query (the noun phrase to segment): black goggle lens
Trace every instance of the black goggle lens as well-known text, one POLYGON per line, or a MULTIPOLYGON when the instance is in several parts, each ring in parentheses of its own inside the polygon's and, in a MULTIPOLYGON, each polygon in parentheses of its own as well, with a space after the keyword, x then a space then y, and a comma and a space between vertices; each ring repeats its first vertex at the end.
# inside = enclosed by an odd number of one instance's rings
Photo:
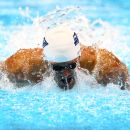
POLYGON ((71 64, 67 64, 66 66, 57 65, 57 64, 52 65, 53 69, 53 70, 57 71, 61 71, 67 68, 70 69, 75 69, 76 67, 76 63, 69 63, 71 64))
POLYGON ((57 65, 53 65, 53 70, 58 71, 60 71, 64 69, 64 67, 57 65))
POLYGON ((69 66, 70 69, 75 69, 76 67, 76 63, 71 63, 69 66))

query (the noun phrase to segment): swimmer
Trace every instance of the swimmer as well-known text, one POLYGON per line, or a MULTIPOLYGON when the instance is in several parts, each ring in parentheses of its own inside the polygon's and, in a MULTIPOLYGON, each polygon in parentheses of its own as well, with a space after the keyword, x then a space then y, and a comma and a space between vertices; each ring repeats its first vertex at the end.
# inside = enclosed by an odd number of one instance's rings
POLYGON ((2 72, 6 73, 10 81, 14 83, 19 87, 26 85, 26 84, 35 83, 41 82, 44 78, 45 74, 50 67, 53 70, 54 74, 54 79, 57 84, 60 88, 65 90, 73 88, 76 82, 76 71, 75 73, 76 68, 83 70, 87 70, 92 76, 94 76, 98 83, 99 83, 105 86, 109 83, 119 84, 121 89, 124 89, 128 87, 128 70, 125 64, 120 61, 115 55, 105 49, 96 49, 95 47, 91 46, 85 46, 81 44, 77 34, 73 30, 68 27, 60 26, 59 26, 52 29, 49 29, 45 34, 45 36, 43 42, 43 48, 23 49, 21 49, 1 63, 0 67, 2 72))

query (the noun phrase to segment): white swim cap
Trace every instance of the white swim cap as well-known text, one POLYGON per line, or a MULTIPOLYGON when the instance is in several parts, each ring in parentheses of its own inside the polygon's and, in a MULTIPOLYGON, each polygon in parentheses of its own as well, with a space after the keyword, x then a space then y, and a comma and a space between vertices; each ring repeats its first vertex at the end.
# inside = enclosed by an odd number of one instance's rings
POLYGON ((79 40, 77 34, 68 27, 66 26, 59 26, 52 29, 49 29, 45 34, 44 40, 43 43, 45 59, 46 60, 53 62, 65 62, 70 61, 76 58, 80 55, 80 47, 79 40))

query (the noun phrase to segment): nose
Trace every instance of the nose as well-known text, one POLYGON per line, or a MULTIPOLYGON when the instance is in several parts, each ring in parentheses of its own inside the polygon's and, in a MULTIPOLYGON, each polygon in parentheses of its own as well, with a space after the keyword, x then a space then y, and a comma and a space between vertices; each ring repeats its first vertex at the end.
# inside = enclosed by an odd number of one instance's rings
POLYGON ((66 68, 63 72, 64 77, 69 77, 71 75, 69 70, 67 69, 66 68))
POLYGON ((71 84, 72 80, 73 82, 73 78, 71 77, 66 77, 62 79, 61 78, 61 82, 64 84, 69 84, 67 85, 71 84))

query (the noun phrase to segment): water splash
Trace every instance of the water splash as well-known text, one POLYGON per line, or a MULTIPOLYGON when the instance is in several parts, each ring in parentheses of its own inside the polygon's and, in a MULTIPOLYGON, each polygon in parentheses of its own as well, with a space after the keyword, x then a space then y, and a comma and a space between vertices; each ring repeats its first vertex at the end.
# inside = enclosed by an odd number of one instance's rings
MULTIPOLYGON (((36 129, 41 130, 41 128, 50 129, 61 129, 59 128, 68 129, 73 129, 77 128, 82 129, 95 129, 100 130, 101 128, 105 128, 109 130, 111 128, 111 124, 113 124, 112 130, 124 128, 127 129, 129 128, 129 118, 130 106, 129 102, 130 98, 130 95, 128 91, 122 91, 115 86, 109 84, 106 88, 100 87, 96 88, 89 88, 91 83, 87 77, 85 81, 84 73, 76 72, 81 76, 79 79, 79 84, 73 89, 69 91, 61 91, 57 86, 50 89, 53 91, 44 91, 44 88, 39 88, 38 89, 39 85, 21 90, 13 91, 14 92, 0 91, 1 95, 0 97, 1 103, 1 107, 0 111, 2 114, 0 118, 4 122, 9 125, 5 125, 5 123, 1 124, 1 128, 15 129, 18 128, 26 129, 27 128, 32 129, 36 129), (87 79, 90 83, 88 85, 87 79)), ((42 87, 49 86, 48 82, 50 83, 50 77, 46 81, 42 83, 42 87)), ((51 85, 55 85, 52 82, 51 85)))
MULTIPOLYGON (((21 48, 27 48, 42 47, 42 42, 46 29, 63 23, 63 22, 69 25, 77 32, 78 32, 79 37, 82 44, 88 45, 97 44, 95 45, 101 48, 105 48, 112 52, 116 55, 124 62, 128 65, 129 65, 130 61, 129 56, 130 58, 130 48, 128 44, 129 39, 128 35, 125 35, 121 34, 125 31, 122 31, 123 27, 118 27, 113 26, 109 23, 108 22, 97 19, 90 22, 90 20, 81 12, 85 9, 84 8, 78 7, 68 7, 64 8, 58 8, 54 11, 50 12, 44 16, 40 16, 34 17, 30 16, 30 12, 27 8, 24 13, 22 15, 26 17, 32 21, 32 24, 28 25, 21 25, 14 27, 13 32, 11 28, 12 33, 7 32, 7 33, 4 32, 3 34, 6 39, 7 45, 3 46, 2 44, 2 51, 5 52, 9 53, 9 55, 13 53, 17 50, 21 48), (7 38, 6 34, 10 34, 8 41, 7 38)), ((126 30, 125 26, 123 30, 126 30)))
MULTIPOLYGON (((130 119, 129 117, 130 113, 130 93, 127 91, 122 91, 116 86, 112 84, 107 85, 105 88, 96 83, 95 79, 91 75, 87 75, 83 72, 76 70, 77 76, 77 83, 74 89, 67 91, 63 91, 57 87, 53 79, 53 75, 45 78, 43 82, 40 83, 33 86, 26 86, 25 88, 15 89, 13 85, 7 79, 6 75, 2 75, 2 79, 0 81, 0 86, 2 89, 0 92, 0 123, 1 129, 20 129, 36 129, 40 130, 42 128, 49 129, 53 128, 55 129, 59 128, 64 129, 70 128, 71 129, 77 128, 84 129, 97 129, 95 130, 106 129, 129 129, 130 127, 129 123, 130 119)), ((85 14, 82 14, 82 8, 78 7, 68 7, 63 9, 59 8, 51 12, 50 12, 44 16, 35 18, 30 16, 30 12, 27 8, 27 11, 23 12, 23 15, 32 21, 31 25, 26 24, 22 25, 13 26, 8 29, 2 25, 1 26, 0 34, 5 40, 2 42, 0 50, 1 52, 1 60, 5 58, 21 48, 26 48, 41 47, 42 40, 44 33, 46 29, 60 24, 64 22, 69 25, 78 32, 79 37, 82 43, 86 45, 93 45, 93 44, 97 47, 102 47, 107 49, 111 51, 120 58, 124 62, 130 67, 130 47, 128 43, 129 36, 123 33, 122 29, 127 29, 124 27, 115 27, 109 23, 105 21, 98 19, 91 21, 87 18, 85 14)))

